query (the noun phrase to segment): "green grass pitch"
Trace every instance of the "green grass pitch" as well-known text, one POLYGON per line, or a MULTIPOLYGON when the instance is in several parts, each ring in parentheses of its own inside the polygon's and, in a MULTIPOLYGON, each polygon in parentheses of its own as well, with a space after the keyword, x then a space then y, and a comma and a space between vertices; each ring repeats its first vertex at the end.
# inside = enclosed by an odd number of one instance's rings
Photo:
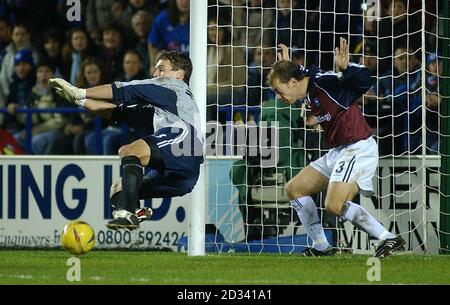
POLYGON ((61 250, 32 251, 0 250, 0 284, 140 284, 163 285, 211 285, 234 284, 252 285, 289 284, 444 284, 450 284, 450 256, 393 255, 382 260, 380 269, 381 281, 372 283, 367 280, 367 271, 372 267, 367 265, 368 256, 360 255, 341 254, 333 257, 306 258, 295 255, 261 254, 240 254, 234 253, 212 254, 202 257, 189 257, 186 253, 130 251, 103 251, 97 250, 80 257, 81 282, 69 282, 65 277, 70 267, 66 264, 71 255, 61 250))

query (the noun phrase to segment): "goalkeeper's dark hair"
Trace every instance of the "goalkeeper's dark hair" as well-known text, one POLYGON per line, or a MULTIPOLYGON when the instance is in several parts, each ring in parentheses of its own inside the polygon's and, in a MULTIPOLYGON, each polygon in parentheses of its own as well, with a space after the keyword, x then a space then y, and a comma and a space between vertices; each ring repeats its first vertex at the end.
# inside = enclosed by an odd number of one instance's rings
POLYGON ((292 78, 300 80, 307 76, 307 72, 303 67, 296 64, 288 60, 282 60, 278 61, 271 66, 271 69, 267 77, 267 84, 272 87, 276 79, 281 83, 287 83, 292 78))
POLYGON ((183 80, 188 84, 191 76, 193 67, 192 68, 192 63, 188 55, 185 54, 181 52, 175 51, 166 51, 164 50, 157 55, 155 63, 156 62, 160 60, 167 60, 171 62, 174 71, 182 69, 185 72, 183 80))

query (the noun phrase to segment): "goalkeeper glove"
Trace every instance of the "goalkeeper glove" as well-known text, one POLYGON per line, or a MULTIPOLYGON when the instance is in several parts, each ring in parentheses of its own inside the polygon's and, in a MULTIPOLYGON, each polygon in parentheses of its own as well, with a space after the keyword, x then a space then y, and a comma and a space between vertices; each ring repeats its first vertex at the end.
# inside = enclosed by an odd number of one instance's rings
POLYGON ((64 98, 70 102, 76 105, 81 106, 80 100, 82 100, 86 98, 86 89, 81 89, 76 87, 72 85, 66 81, 60 78, 56 78, 54 79, 50 79, 49 82, 49 86, 55 88, 57 94, 64 98))

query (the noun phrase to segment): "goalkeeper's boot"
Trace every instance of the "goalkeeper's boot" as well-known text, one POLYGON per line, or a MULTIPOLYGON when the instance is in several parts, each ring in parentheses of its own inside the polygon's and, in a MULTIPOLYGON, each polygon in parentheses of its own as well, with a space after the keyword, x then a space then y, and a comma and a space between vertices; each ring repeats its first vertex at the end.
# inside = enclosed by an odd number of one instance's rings
MULTIPOLYGON (((147 207, 142 207, 144 208, 138 208, 135 210, 135 214, 137 217, 140 223, 143 221, 150 219, 153 214, 153 212, 151 208, 147 207)), ((110 204, 114 211, 115 210, 120 209, 118 206, 119 197, 117 197, 117 194, 110 199, 110 204)))
POLYGON ((405 241, 401 236, 397 236, 394 238, 389 238, 384 240, 380 243, 375 251, 374 256, 374 257, 381 258, 386 257, 396 251, 400 251, 405 249, 405 241))
POLYGON ((138 217, 134 214, 128 211, 124 210, 117 210, 112 212, 114 219, 108 222, 106 226, 107 226, 107 228, 115 230, 120 229, 126 229, 133 230, 139 228, 139 221, 138 217))
POLYGON ((139 223, 140 223, 143 221, 150 219, 153 214, 153 212, 151 208, 147 207, 142 207, 144 208, 140 208, 136 209, 135 215, 137 216, 139 223))
POLYGON ((336 252, 336 250, 330 246, 328 248, 323 251, 316 250, 316 249, 311 247, 306 249, 302 252, 299 254, 302 256, 310 257, 319 256, 333 256, 336 252))

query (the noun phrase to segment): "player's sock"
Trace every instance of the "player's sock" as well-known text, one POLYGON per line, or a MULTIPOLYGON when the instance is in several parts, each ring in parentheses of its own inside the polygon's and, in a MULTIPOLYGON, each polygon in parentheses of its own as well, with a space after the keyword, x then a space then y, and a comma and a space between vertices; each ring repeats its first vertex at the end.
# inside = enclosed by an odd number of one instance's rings
POLYGON ((320 251, 324 251, 330 246, 327 240, 321 223, 318 215, 317 208, 313 200, 310 196, 306 196, 290 201, 291 205, 296 211, 309 236, 313 241, 313 248, 320 251))
POLYGON ((395 235, 386 230, 383 225, 378 222, 365 208, 361 206, 350 201, 347 201, 344 208, 345 210, 342 215, 343 219, 350 221, 354 225, 361 229, 367 233, 372 237, 382 240, 389 238, 395 238, 395 235))
POLYGON ((139 189, 142 181, 143 175, 143 169, 139 158, 135 156, 125 156, 121 161, 123 171, 122 182, 122 199, 123 208, 128 211, 134 214, 138 204, 139 189))

